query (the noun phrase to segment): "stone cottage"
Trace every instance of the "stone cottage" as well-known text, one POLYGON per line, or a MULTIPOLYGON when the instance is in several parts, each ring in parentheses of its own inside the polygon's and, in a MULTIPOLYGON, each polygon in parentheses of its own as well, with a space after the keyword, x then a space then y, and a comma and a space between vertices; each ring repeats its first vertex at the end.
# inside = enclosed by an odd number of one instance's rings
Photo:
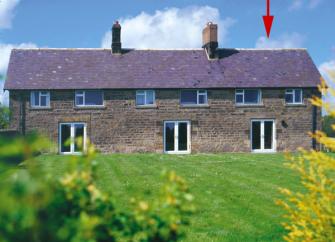
POLYGON ((218 48, 217 25, 212 23, 206 25, 202 33, 203 47, 198 49, 163 50, 151 49, 127 49, 121 47, 121 25, 117 22, 113 25, 111 49, 14 49, 11 54, 5 89, 10 92, 11 126, 24 134, 31 131, 36 130, 48 136, 56 143, 61 154, 72 154, 85 150, 88 138, 101 152, 150 152, 183 154, 194 152, 272 152, 288 150, 296 150, 299 146, 308 149, 316 147, 316 143, 307 133, 320 127, 321 111, 309 103, 308 99, 315 95, 320 95, 317 89, 321 76, 306 49, 236 49, 218 48), (81 145, 74 141, 81 136, 85 142, 81 145))

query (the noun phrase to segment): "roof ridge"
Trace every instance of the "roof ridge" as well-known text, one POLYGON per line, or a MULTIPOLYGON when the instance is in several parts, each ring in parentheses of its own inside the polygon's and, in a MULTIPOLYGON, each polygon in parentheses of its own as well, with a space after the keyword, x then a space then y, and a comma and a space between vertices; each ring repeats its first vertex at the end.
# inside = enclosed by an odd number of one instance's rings
MULTIPOLYGON (((111 51, 111 48, 51 48, 44 47, 40 48, 13 48, 13 50, 52 50, 106 50, 111 51)), ((123 48, 123 50, 127 50, 146 51, 183 51, 187 50, 190 51, 199 50, 203 50, 203 48, 181 48, 159 49, 153 49, 147 48, 147 49, 129 48, 123 48)))
POLYGON ((260 51, 268 50, 272 51, 285 50, 307 50, 307 48, 233 48, 231 49, 241 50, 245 50, 260 51))
MULTIPOLYGON (((13 48, 13 50, 106 50, 110 51, 112 49, 110 48, 65 48, 44 47, 40 48, 13 48)), ((190 51, 199 50, 203 50, 203 48, 156 48, 158 49, 146 48, 141 49, 139 48, 123 48, 123 50, 127 50, 148 51, 186 51, 184 50, 190 51)), ((307 48, 217 48, 220 50, 226 49, 229 50, 240 50, 257 51, 272 50, 270 51, 277 50, 307 50, 307 48)))
POLYGON ((37 48, 13 48, 13 50, 110 50, 112 49, 102 48, 54 48, 44 47, 40 48, 36 47, 37 48))

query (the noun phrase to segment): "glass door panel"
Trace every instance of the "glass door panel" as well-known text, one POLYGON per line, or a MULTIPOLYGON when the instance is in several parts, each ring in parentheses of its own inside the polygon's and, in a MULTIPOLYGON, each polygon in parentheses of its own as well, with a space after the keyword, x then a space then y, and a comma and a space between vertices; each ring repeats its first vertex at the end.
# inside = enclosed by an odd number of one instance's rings
POLYGON ((70 141, 71 135, 71 124, 61 124, 60 129, 60 140, 61 152, 71 152, 71 139, 70 141))
POLYGON ((165 124, 165 151, 174 151, 175 149, 175 123, 173 122, 168 122, 166 123, 165 124))
POLYGON ((84 124, 75 124, 74 127, 74 139, 75 137, 74 144, 74 152, 81 152, 83 151, 84 143, 84 124))
POLYGON ((264 121, 264 149, 270 149, 270 151, 273 147, 273 121, 264 121))
POLYGON ((259 121, 252 121, 252 148, 253 150, 257 150, 261 149, 261 122, 259 121))
POLYGON ((188 149, 188 138, 187 123, 183 123, 181 121, 178 125, 178 150, 181 151, 187 151, 188 149))

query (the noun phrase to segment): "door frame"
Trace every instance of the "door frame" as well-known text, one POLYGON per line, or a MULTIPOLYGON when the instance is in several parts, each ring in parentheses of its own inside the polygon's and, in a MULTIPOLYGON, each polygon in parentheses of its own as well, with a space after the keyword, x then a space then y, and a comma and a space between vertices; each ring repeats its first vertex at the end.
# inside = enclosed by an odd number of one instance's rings
POLYGON ((191 152, 191 122, 187 120, 166 120, 168 121, 164 121, 163 129, 163 141, 164 153, 169 154, 190 154, 191 152), (178 127, 179 123, 187 123, 187 150, 185 151, 179 151, 178 148, 178 131, 179 133, 178 127), (174 150, 172 151, 166 151, 166 123, 174 123, 174 150))
POLYGON ((83 153, 81 152, 75 152, 74 149, 74 143, 75 142, 71 141, 70 148, 70 152, 62 152, 61 149, 61 126, 65 124, 70 125, 71 125, 70 132, 70 138, 73 139, 74 137, 74 128, 76 124, 80 124, 84 125, 83 144, 83 152, 85 152, 87 147, 86 148, 87 134, 87 124, 83 122, 60 122, 58 126, 58 141, 59 145, 58 146, 59 150, 59 154, 70 155, 79 155, 83 153))
POLYGON ((251 119, 250 124, 250 146, 251 152, 256 153, 275 153, 277 149, 276 127, 276 123, 275 119, 251 119), (272 149, 264 149, 264 122, 267 121, 272 121, 273 123, 272 129, 273 129, 272 145, 272 149), (261 136, 261 149, 257 149, 255 151, 252 147, 252 139, 253 135, 252 124, 254 122, 261 122, 261 128, 260 126, 261 136))

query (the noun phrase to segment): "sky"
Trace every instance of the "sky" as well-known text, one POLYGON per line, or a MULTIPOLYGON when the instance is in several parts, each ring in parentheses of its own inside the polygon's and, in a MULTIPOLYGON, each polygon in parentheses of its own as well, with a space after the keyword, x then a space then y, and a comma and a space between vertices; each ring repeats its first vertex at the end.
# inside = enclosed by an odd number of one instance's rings
POLYGON ((128 48, 157 48, 161 49, 182 48, 201 48, 201 31, 208 20, 219 24, 219 47, 224 48, 307 48, 313 60, 321 72, 326 76, 326 70, 335 69, 335 0, 271 0, 271 14, 275 16, 270 39, 266 38, 262 17, 266 12, 266 0, 135 0, 125 0, 119 1, 105 0, 0 0, 0 103, 8 104, 8 92, 2 93, 3 81, 6 72, 11 48, 110 48, 111 40, 110 28, 115 20, 119 20, 122 27, 122 46, 128 48))

